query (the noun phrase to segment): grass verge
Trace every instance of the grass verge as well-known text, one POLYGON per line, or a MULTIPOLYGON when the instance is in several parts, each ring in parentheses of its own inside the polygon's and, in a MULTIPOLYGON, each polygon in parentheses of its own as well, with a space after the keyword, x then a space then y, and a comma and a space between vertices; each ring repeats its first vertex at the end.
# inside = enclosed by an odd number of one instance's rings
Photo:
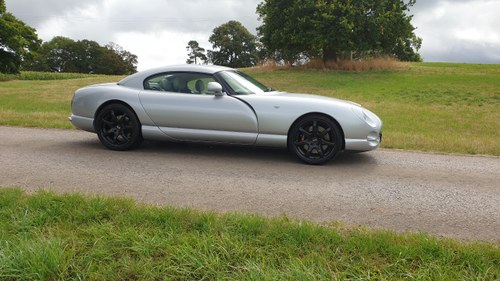
POLYGON ((500 250, 492 244, 466 243, 430 237, 424 234, 396 234, 392 232, 361 229, 346 229, 336 226, 319 226, 308 222, 291 220, 285 217, 270 219, 252 215, 202 213, 186 209, 162 208, 136 204, 132 200, 84 196, 75 194, 57 195, 41 191, 28 196, 20 189, 0 188, 0 280, 67 280, 78 279, 101 280, 300 280, 408 280, 497 280, 500 276, 500 250))

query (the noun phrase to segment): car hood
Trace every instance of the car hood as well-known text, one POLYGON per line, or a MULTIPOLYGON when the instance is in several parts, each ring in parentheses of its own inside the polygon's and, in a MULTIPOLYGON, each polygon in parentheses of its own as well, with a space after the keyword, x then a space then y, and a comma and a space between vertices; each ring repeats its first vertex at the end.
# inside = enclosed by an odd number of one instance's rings
POLYGON ((382 126, 382 121, 373 113, 356 103, 344 100, 329 97, 307 94, 279 92, 276 91, 259 94, 233 96, 251 106, 257 116, 259 123, 259 130, 272 134, 288 134, 282 130, 283 127, 288 129, 298 118, 306 114, 315 113, 327 114, 337 121, 342 128, 350 128, 344 137, 356 139, 363 138, 362 134, 367 131, 373 130, 382 126))
POLYGON ((357 106, 362 107, 360 104, 350 101, 329 97, 310 94, 300 93, 293 93, 274 91, 272 92, 268 92, 260 94, 250 95, 242 95, 236 97, 246 100, 253 100, 252 96, 265 98, 266 97, 271 99, 275 101, 284 100, 298 102, 308 102, 329 103, 334 103, 338 105, 346 105, 350 106, 354 105, 357 106))

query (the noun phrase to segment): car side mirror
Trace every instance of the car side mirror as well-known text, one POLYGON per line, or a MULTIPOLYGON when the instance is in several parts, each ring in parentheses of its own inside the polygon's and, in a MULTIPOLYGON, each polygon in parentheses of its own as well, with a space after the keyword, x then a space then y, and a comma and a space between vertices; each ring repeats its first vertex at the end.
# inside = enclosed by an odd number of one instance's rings
POLYGON ((210 92, 213 92, 215 96, 223 96, 223 89, 221 84, 217 82, 209 82, 207 86, 207 90, 210 92))

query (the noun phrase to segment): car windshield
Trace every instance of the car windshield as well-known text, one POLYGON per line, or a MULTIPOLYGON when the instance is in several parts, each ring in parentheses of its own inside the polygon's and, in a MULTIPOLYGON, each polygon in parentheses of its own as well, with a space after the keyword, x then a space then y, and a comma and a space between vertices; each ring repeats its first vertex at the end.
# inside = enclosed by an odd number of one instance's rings
POLYGON ((238 71, 223 71, 218 73, 219 75, 227 84, 233 90, 235 94, 241 95, 256 94, 273 91, 275 90, 264 85, 245 73, 238 71))

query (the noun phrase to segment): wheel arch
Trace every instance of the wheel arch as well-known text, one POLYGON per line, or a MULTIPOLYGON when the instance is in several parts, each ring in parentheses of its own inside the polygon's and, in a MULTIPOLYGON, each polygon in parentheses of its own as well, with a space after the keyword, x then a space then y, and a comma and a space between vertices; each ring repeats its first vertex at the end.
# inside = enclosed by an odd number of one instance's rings
POLYGON ((136 112, 133 108, 132 106, 131 106, 127 103, 121 100, 115 99, 111 99, 113 100, 109 100, 101 104, 97 109, 94 114, 94 118, 93 125, 95 131, 96 129, 96 123, 97 117, 101 110, 107 106, 111 104, 119 104, 123 105, 127 107, 133 112, 139 123, 141 126, 141 122, 136 112))
MULTIPOLYGON (((342 139, 342 145, 341 150, 345 150, 345 136, 344 131, 342 127, 338 121, 333 117, 330 115, 324 113, 318 112, 310 112, 304 114, 297 118, 295 120, 290 126, 287 133, 287 141, 290 136, 291 131, 293 127, 294 127, 296 123, 305 118, 312 115, 320 115, 324 116, 329 119, 337 125, 340 130, 341 135, 342 139)), ((287 148, 289 148, 288 145, 288 140, 287 143, 287 148)))

